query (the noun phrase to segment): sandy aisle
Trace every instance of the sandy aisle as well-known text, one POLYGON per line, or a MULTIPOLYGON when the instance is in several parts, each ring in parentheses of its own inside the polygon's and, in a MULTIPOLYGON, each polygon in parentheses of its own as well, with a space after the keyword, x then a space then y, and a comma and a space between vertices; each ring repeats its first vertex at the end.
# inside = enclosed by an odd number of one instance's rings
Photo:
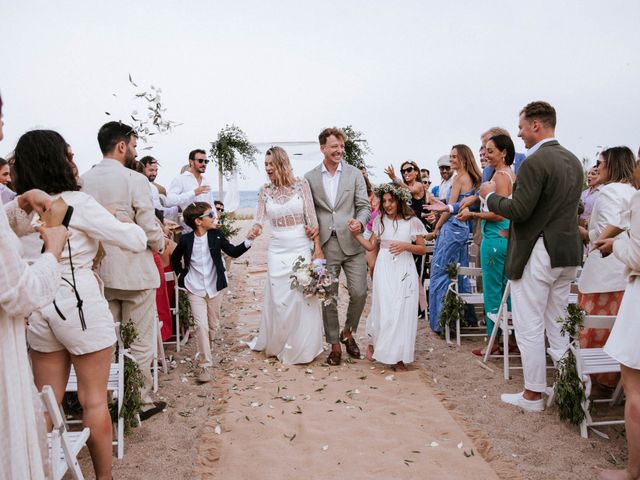
POLYGON ((497 479, 496 474, 424 380, 424 374, 417 366, 408 372, 395 373, 382 365, 360 360, 333 368, 324 364, 324 354, 310 365, 287 367, 239 344, 239 338, 250 338, 259 326, 262 291, 265 276, 266 246, 267 238, 263 236, 243 258, 249 261, 248 275, 239 275, 232 280, 235 294, 228 300, 236 303, 233 313, 224 319, 223 328, 227 335, 218 374, 226 404, 221 413, 210 417, 201 439, 198 472, 205 479, 280 479, 303 475, 316 479, 329 478, 372 478, 497 479))

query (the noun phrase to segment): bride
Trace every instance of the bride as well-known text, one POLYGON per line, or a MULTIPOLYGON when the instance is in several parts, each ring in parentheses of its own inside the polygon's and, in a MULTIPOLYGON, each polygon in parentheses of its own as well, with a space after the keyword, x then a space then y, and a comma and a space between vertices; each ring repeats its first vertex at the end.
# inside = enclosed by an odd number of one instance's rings
POLYGON ((266 221, 272 226, 272 236, 268 245, 267 274, 259 335, 247 344, 255 351, 265 351, 267 356, 275 356, 284 364, 295 364, 308 363, 315 359, 323 350, 322 302, 316 297, 304 297, 300 291, 290 289, 290 278, 295 260, 301 255, 307 263, 312 259, 323 258, 319 236, 312 242, 305 233, 305 226, 316 228, 318 224, 311 192, 307 180, 295 178, 286 151, 280 147, 272 147, 266 152, 265 169, 270 182, 261 187, 258 196, 258 203, 254 233, 259 236, 266 221))

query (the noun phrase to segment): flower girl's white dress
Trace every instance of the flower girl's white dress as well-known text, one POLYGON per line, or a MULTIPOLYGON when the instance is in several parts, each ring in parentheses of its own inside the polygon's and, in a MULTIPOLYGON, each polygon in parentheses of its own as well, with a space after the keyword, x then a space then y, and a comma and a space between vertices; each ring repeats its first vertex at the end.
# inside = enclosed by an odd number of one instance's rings
POLYGON ((265 351, 267 356, 276 356, 284 364, 308 363, 315 359, 323 350, 323 326, 321 301, 315 297, 304 297, 302 293, 290 288, 292 268, 297 258, 301 256, 307 261, 311 260, 312 241, 305 235, 304 225, 314 227, 318 225, 310 189, 306 179, 298 179, 292 187, 275 187, 267 184, 261 188, 258 197, 256 223, 262 225, 266 222, 270 223, 272 228, 272 236, 269 243, 267 261, 267 275, 259 335, 247 344, 256 351, 265 351))
POLYGON ((419 218, 413 217, 408 220, 399 219, 394 221, 385 216, 383 220, 384 230, 379 216, 374 221, 373 232, 379 239, 380 246, 374 269, 371 310, 366 325, 366 333, 374 347, 374 359, 382 363, 393 365, 400 361, 410 363, 414 361, 420 282, 412 254, 406 251, 396 255, 389 253, 389 247, 392 242, 415 242, 416 236, 428 234, 419 218))

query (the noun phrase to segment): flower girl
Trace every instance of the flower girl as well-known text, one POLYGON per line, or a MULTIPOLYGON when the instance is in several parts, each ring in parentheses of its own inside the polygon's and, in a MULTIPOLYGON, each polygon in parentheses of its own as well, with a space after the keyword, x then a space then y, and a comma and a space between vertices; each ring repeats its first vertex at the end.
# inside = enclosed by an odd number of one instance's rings
POLYGON ((411 192, 393 184, 383 184, 375 188, 374 192, 380 200, 380 216, 375 219, 370 238, 366 240, 359 231, 352 230, 352 234, 367 251, 377 251, 373 280, 372 301, 371 311, 366 323, 366 333, 370 340, 366 355, 368 359, 395 366, 406 371, 405 363, 413 362, 416 336, 420 281, 411 254, 422 255, 426 253, 424 238, 427 233, 422 223, 414 214, 408 203, 411 199, 411 192))

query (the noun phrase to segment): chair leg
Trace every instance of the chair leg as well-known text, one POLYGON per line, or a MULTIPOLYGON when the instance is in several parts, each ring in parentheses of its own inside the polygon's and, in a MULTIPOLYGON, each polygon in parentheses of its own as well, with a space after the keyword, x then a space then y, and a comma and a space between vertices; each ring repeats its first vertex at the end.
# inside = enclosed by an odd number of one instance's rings
POLYGON ((451 344, 450 331, 449 324, 445 325, 445 337, 446 343, 451 344))
POLYGON ((121 416, 117 423, 117 458, 122 459, 124 455, 124 420, 121 416))
POLYGON ((498 311, 498 315, 494 322, 494 327, 488 343, 486 349, 483 361, 485 363, 487 362, 491 354, 492 349, 497 337, 497 333, 501 327, 502 323, 502 317, 498 311))
POLYGON ((456 321, 456 342, 458 347, 462 346, 461 345, 461 323, 459 319, 457 320, 456 321))
POLYGON ((624 392, 622 382, 622 380, 619 380, 619 381, 614 392, 612 397, 611 404, 613 406, 618 405, 622 403, 623 394, 624 392))
POLYGON ((174 287, 175 293, 175 304, 176 334, 176 352, 180 352, 181 348, 180 335, 181 335, 180 326, 180 313, 179 304, 180 296, 180 292, 176 279, 175 289, 174 287))
POLYGON ((167 374, 168 369, 164 347, 161 330, 164 322, 160 322, 157 338, 157 347, 159 354, 159 359, 163 369, 163 373, 167 374))
POLYGON ((505 381, 510 379, 509 367, 510 363, 508 342, 509 338, 509 331, 508 320, 504 318, 503 323, 504 327, 503 332, 503 372, 505 381))
MULTIPOLYGON (((153 392, 158 392, 158 342, 155 340, 153 348, 153 359, 152 363, 153 375, 153 392)), ((158 330, 158 323, 159 325, 158 319, 156 314, 153 329, 154 327, 153 337, 157 339, 159 334, 158 330)))

